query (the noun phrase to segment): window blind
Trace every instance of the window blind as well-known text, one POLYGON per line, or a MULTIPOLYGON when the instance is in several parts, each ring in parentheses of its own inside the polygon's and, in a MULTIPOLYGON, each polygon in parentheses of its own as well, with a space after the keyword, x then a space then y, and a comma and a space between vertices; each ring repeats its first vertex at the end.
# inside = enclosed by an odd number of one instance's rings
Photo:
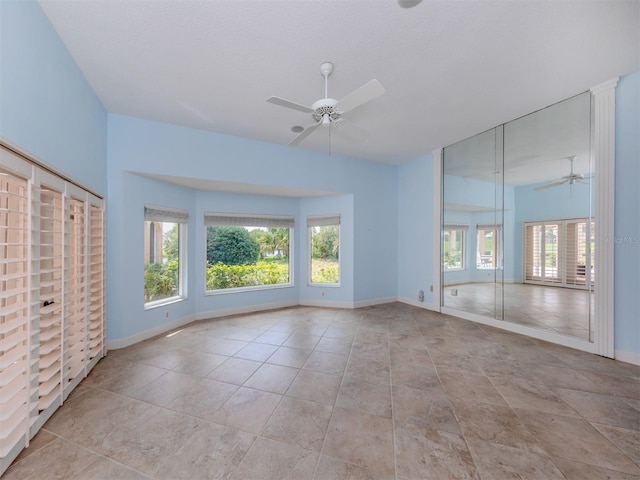
POLYGON ((468 231, 469 227, 469 225, 459 224, 446 224, 444 225, 443 226, 443 230, 447 231, 458 230, 468 231))
POLYGON ((503 228, 501 223, 496 223, 498 224, 477 224, 476 230, 490 230, 499 229, 503 228))
POLYGON ((331 226, 332 225, 340 225, 341 218, 339 214, 332 215, 307 216, 307 227, 331 226))
POLYGON ((576 219, 530 222, 524 224, 523 266, 525 283, 532 283, 567 286, 574 288, 591 288, 594 278, 593 245, 592 231, 595 224, 587 218, 576 219))
POLYGON ((149 205, 145 205, 144 217, 145 221, 167 222, 176 223, 188 223, 189 219, 189 214, 187 210, 175 209, 167 207, 161 207, 149 205))
POLYGON ((273 228, 293 228, 295 225, 295 220, 293 216, 256 215, 242 214, 214 213, 204 213, 204 222, 206 226, 243 226, 273 228))

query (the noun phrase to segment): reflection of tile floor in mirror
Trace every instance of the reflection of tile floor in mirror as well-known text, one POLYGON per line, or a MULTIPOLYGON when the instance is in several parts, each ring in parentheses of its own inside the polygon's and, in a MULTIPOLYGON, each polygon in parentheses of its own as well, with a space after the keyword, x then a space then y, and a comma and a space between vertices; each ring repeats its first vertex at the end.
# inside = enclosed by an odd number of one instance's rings
POLYGON ((233 480, 300 479, 390 479, 399 480, 465 478, 471 479, 538 478, 550 479, 633 478, 640 476, 640 367, 611 360, 444 315, 396 303, 354 310, 338 310, 300 307, 193 323, 171 336, 163 336, 109 353, 63 404, 8 471, 3 479, 147 479, 151 478, 186 479, 229 478, 233 480))
POLYGON ((500 316, 499 308, 494 305, 494 298, 504 297, 504 319, 511 322, 556 332, 561 334, 590 340, 589 305, 593 310, 593 295, 589 296, 589 292, 585 290, 524 284, 504 284, 504 291, 502 295, 498 287, 492 283, 469 283, 445 287, 444 306, 495 318, 500 316), (457 296, 452 295, 452 289, 457 289, 457 296))

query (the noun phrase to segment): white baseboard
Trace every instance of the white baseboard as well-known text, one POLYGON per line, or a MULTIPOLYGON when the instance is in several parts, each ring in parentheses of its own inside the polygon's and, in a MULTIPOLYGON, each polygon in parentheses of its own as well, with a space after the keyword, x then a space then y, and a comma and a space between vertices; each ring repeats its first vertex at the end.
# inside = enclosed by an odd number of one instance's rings
POLYGON ((301 299, 297 304, 303 306, 324 307, 333 308, 350 309, 354 308, 354 302, 344 302, 324 300, 301 299))
POLYGON ((353 309, 396 302, 398 297, 386 297, 384 298, 373 299, 355 302, 345 302, 321 300, 301 299, 299 305, 303 306, 326 307, 332 308, 353 309))
POLYGON ((245 314, 268 310, 272 310, 294 306, 300 304, 296 301, 288 301, 286 302, 279 302, 238 307, 202 312, 195 314, 195 320, 202 320, 227 316, 232 315, 245 314))
POLYGON ((369 300, 354 302, 353 304, 353 308, 360 308, 384 304, 396 302, 398 301, 398 297, 387 297, 385 298, 373 299, 369 300))
POLYGON ((403 297, 398 297, 397 301, 406 304, 427 310, 439 312, 440 310, 438 306, 430 303, 419 302, 419 301, 403 297))
POLYGON ((194 315, 189 315, 187 316, 170 322, 164 323, 155 327, 125 338, 107 341, 107 346, 108 350, 124 348, 169 331, 192 322, 196 319, 194 315))
MULTIPOLYGON (((444 287, 458 286, 462 285, 466 285, 480 283, 492 283, 496 281, 492 278, 480 278, 476 279, 470 279, 457 281, 449 283, 448 282, 444 284, 444 287)), ((526 283, 520 280, 510 279, 504 279, 499 282, 506 284, 524 284, 526 283)), ((536 284, 529 284, 532 285, 538 285, 536 284)))
POLYGON ((631 352, 617 349, 615 351, 615 360, 640 366, 640 353, 631 352))

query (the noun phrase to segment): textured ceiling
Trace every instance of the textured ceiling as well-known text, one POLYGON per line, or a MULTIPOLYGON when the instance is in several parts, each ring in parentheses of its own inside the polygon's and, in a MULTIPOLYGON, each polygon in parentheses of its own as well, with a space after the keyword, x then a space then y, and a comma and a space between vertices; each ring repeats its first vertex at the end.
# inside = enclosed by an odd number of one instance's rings
MULTIPOLYGON (((286 145, 295 135, 289 128, 313 123, 309 115, 265 102, 273 94, 307 106, 323 96, 323 82, 318 65, 327 60, 336 64, 329 82, 329 96, 338 99, 375 77, 387 90, 383 96, 352 112, 351 119, 371 135, 360 143, 337 131, 331 137, 331 153, 398 164, 584 91, 611 78, 640 69, 639 1, 505 1, 426 0, 413 9, 400 9, 395 0, 246 0, 172 1, 95 0, 87 1, 39 0, 42 7, 107 111, 286 145)), ((327 151, 327 141, 320 128, 299 147, 327 151)))

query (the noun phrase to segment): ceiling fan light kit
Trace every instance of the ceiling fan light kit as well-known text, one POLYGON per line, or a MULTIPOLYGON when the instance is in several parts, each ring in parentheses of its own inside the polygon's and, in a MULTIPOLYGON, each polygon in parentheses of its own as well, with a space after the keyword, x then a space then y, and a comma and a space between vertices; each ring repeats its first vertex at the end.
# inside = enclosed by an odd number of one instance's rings
POLYGON ((342 116, 352 110, 376 98, 385 92, 384 87, 375 79, 368 82, 339 101, 328 96, 328 79, 334 68, 333 62, 325 62, 320 65, 320 72, 324 79, 324 97, 316 101, 309 107, 275 96, 268 98, 267 102, 306 113, 310 113, 315 123, 306 128, 287 145, 294 146, 299 144, 321 126, 328 128, 339 125, 343 120, 342 116))
POLYGON ((398 0, 398 5, 400 5, 400 8, 412 8, 419 4, 420 3, 422 3, 422 0, 398 0))
POLYGON ((402 8, 406 9, 415 7, 416 6, 422 2, 422 0, 397 0, 398 5, 402 8))

